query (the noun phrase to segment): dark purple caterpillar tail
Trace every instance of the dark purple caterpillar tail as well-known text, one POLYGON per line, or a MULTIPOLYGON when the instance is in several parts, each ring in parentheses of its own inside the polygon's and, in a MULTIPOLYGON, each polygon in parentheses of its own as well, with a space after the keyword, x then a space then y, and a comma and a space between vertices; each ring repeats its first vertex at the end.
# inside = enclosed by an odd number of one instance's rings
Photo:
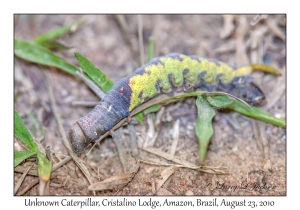
POLYGON ((83 152, 83 151, 87 146, 90 142, 91 141, 87 140, 84 134, 81 129, 77 123, 74 123, 69 130, 68 135, 69 140, 71 144, 73 150, 78 154, 83 152))
POLYGON ((130 96, 125 97, 123 92, 129 92, 128 87, 121 82, 117 84, 110 90, 99 104, 86 116, 81 118, 74 123, 71 127, 68 134, 69 139, 73 149, 77 153, 81 153, 86 148, 89 143, 94 142, 100 138, 104 133, 110 130, 121 120, 126 117, 130 114, 128 109, 129 105, 130 96), (120 89, 128 91, 116 91, 120 89))

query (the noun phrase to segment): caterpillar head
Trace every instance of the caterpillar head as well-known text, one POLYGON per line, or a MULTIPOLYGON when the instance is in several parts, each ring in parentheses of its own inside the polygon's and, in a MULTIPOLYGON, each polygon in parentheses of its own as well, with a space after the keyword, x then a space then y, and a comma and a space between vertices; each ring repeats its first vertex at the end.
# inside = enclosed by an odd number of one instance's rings
POLYGON ((250 89, 249 93, 244 94, 247 101, 248 99, 248 103, 255 105, 260 106, 266 103, 267 102, 266 99, 265 95, 262 90, 260 86, 255 82, 250 82, 250 89))
POLYGON ((261 87, 254 81, 253 77, 249 76, 245 76, 247 77, 243 77, 235 78, 232 84, 233 85, 232 90, 232 94, 243 100, 252 105, 260 106, 266 103, 266 98, 264 93, 263 92, 261 87))

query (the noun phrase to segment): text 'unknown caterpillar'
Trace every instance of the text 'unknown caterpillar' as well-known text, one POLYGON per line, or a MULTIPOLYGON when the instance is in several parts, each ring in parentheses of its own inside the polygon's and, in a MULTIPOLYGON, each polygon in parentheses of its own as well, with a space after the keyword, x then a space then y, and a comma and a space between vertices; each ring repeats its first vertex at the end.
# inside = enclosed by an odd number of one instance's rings
POLYGON ((99 104, 86 116, 81 118, 74 123, 69 131, 69 137, 73 150, 80 154, 84 150, 89 143, 94 142, 98 139, 106 132, 112 129, 121 120, 129 116, 131 111, 148 100, 163 94, 171 96, 176 92, 189 92, 197 90, 207 91, 211 92, 218 91, 229 93, 251 104, 258 105, 262 104, 265 99, 264 94, 250 74, 252 70, 261 70, 266 72, 278 74, 278 71, 271 67, 263 64, 254 64, 236 69, 234 69, 225 63, 195 56, 190 56, 174 53, 161 57, 155 58, 135 71, 135 72, 116 83, 99 104))

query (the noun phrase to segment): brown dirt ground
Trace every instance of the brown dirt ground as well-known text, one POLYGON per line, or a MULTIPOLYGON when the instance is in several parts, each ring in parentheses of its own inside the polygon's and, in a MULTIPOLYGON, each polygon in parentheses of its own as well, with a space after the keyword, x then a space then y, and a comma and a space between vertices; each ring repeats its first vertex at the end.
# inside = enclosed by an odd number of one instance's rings
MULTIPOLYGON (((170 168, 142 163, 138 171, 129 183, 120 189, 97 191, 96 195, 265 195, 286 195, 286 130, 269 124, 260 123, 239 114, 219 112, 214 119, 214 134, 211 140, 204 165, 209 166, 226 166, 230 174, 222 175, 215 175, 187 168, 179 168, 172 173, 170 177, 157 188, 157 184, 164 176, 163 171, 170 168), (251 189, 256 184, 268 186, 270 190, 262 189, 251 189), (247 189, 235 189, 232 187, 248 182, 247 189), (258 131, 260 135, 253 135, 258 131), (218 183, 225 183, 221 187, 218 183)), ((262 108, 282 118, 286 118, 286 83, 285 79, 286 51, 285 35, 286 21, 285 15, 269 15, 257 20, 257 15, 142 15, 144 48, 146 53, 148 37, 153 37, 155 41, 155 57, 173 52, 215 58, 234 66, 240 66, 246 64, 264 62, 276 67, 282 72, 282 76, 278 77, 257 73, 253 76, 258 78, 267 96, 268 104, 262 108)), ((134 71, 140 64, 138 50, 138 23, 137 15, 125 15, 132 45, 127 40, 114 15, 15 15, 15 38, 30 40, 39 35, 52 29, 70 24, 83 19, 89 21, 75 32, 64 35, 57 39, 62 43, 73 48, 69 50, 55 52, 73 64, 78 65, 73 53, 78 52, 89 59, 115 82, 134 71)), ((52 160, 58 162, 68 156, 54 118, 46 88, 45 76, 39 67, 23 60, 15 58, 15 107, 33 135, 48 149, 52 160)), ((196 117, 195 99, 192 98, 166 106, 162 116, 162 121, 156 129, 151 129, 153 115, 144 118, 143 122, 135 126, 139 146, 147 144, 156 148, 165 153, 170 153, 176 119, 180 121, 179 128, 180 134, 175 154, 176 158, 194 164, 198 164, 198 142, 194 132, 196 117), (158 134, 156 141, 152 144, 145 136, 158 134)), ((81 80, 56 69, 49 70, 60 117, 66 132, 72 123, 89 112, 92 107, 70 106, 72 101, 100 101, 97 97, 81 80)), ((116 145, 109 136, 92 150, 91 154, 83 158, 94 181, 100 181, 124 173, 116 145)), ((50 183, 50 195, 93 195, 92 191, 88 190, 89 183, 72 160, 53 173, 50 183)), ((140 149, 135 159, 145 160, 162 164, 175 164, 174 162, 140 149)), ((19 189, 18 193, 38 177, 28 175, 19 189)), ((37 195, 37 184, 23 195, 37 195)), ((126 125, 123 129, 127 144, 131 145, 126 125)), ((21 164, 23 166, 36 163, 33 158, 21 164)), ((15 184, 23 174, 15 172, 15 184)))

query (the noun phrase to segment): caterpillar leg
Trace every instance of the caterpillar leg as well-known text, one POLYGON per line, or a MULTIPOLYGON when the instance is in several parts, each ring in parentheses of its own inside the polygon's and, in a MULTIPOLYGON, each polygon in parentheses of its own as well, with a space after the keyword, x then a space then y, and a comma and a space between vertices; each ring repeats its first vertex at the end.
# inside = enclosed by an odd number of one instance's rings
POLYGON ((131 121, 131 116, 129 115, 126 119, 126 120, 129 124, 131 121))
POLYGON ((113 137, 114 133, 114 130, 112 129, 110 129, 109 132, 112 137, 113 137))

